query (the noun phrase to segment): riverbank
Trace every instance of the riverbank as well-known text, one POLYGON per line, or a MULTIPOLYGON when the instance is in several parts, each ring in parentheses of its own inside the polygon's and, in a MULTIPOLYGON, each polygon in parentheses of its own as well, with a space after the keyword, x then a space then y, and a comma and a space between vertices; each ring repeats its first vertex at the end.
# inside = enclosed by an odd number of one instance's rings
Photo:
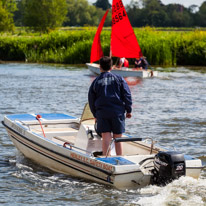
MULTIPOLYGON (((48 34, 39 35, 28 33, 30 34, 0 35, 0 60, 5 61, 17 61, 49 63, 80 64, 84 64, 90 61, 90 55, 91 47, 96 30, 96 28, 89 28, 82 30, 64 30, 54 31, 48 34)), ((147 27, 145 28, 135 28, 134 31, 136 35, 144 56, 146 56, 151 65, 170 66, 185 65, 206 66, 206 31, 201 30, 187 31, 161 31, 147 27)), ((101 39, 103 50, 105 55, 109 55, 110 45, 110 39, 111 31, 107 28, 101 33, 101 39)))

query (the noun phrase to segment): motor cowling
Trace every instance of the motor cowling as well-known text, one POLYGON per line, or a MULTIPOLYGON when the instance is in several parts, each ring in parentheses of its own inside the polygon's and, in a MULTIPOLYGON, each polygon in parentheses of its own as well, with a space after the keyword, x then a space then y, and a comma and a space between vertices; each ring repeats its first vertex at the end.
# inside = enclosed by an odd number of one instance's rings
POLYGON ((169 183, 175 179, 177 179, 181 176, 184 176, 186 172, 186 168, 184 155, 181 153, 174 151, 169 151, 165 152, 161 151, 156 154, 154 160, 154 169, 152 170, 153 176, 151 180, 152 185, 153 184, 160 185, 165 185, 169 183))

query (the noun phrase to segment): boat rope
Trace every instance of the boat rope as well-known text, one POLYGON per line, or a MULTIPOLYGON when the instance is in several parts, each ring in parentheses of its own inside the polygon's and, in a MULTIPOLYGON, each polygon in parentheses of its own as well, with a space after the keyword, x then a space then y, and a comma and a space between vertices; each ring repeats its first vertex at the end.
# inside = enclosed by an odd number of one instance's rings
POLYGON ((43 128, 41 123, 40 118, 42 118, 41 115, 37 114, 39 115, 36 115, 36 119, 38 120, 42 130, 44 137, 46 138, 43 128))

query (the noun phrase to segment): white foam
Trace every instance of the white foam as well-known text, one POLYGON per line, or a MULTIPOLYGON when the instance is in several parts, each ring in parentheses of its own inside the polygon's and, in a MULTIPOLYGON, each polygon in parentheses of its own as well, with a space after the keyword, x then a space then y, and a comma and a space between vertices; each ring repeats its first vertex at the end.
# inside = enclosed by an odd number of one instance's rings
POLYGON ((206 183, 206 179, 197 179, 199 180, 189 177, 181 177, 180 179, 176 180, 164 187, 151 186, 144 188, 142 188, 139 192, 141 197, 139 197, 130 203, 137 204, 143 206, 186 206, 184 205, 191 206, 205 206, 206 183))

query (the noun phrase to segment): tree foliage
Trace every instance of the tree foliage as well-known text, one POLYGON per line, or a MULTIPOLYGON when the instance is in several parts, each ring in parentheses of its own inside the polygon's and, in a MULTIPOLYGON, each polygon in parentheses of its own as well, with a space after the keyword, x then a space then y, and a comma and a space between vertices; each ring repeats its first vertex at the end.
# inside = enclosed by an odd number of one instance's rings
POLYGON ((102 8, 100 9, 106 10, 112 7, 111 6, 111 5, 108 0, 97 0, 93 5, 97 7, 98 8, 102 8))
POLYGON ((65 23, 65 25, 76 26, 91 25, 95 25, 96 23, 97 12, 95 7, 91 5, 85 0, 67 0, 68 9, 67 16, 67 20, 65 23))
POLYGON ((206 10, 204 5, 206 5, 206 0, 200 7, 198 12, 198 6, 196 5, 192 5, 188 8, 187 8, 180 4, 173 4, 165 5, 159 0, 140 0, 138 4, 136 0, 132 0, 130 5, 126 7, 129 18, 131 19, 132 25, 137 27, 141 26, 145 26, 168 27, 181 27, 206 26, 206 10))
MULTIPOLYGON (((67 26, 96 26, 99 24, 100 20, 104 14, 104 11, 101 9, 89 4, 87 0, 67 0, 68 10, 66 23, 65 21, 64 25, 67 26)), ((108 19, 107 22, 106 21, 105 25, 108 25, 108 19)))
POLYGON ((202 2, 204 3, 200 6, 199 11, 198 13, 199 17, 200 26, 205 27, 206 27, 206 1, 204 2, 202 2))
POLYGON ((16 5, 15 1, 11 0, 12 1, 0 0, 0 31, 13 31, 14 29, 13 13, 16 9, 16 5))
MULTIPOLYGON (((97 26, 103 16, 106 9, 111 8, 111 5, 108 0, 96 0, 95 4, 91 4, 86 0, 0 0, 0 31, 12 30, 14 27, 13 18, 16 26, 26 26, 34 30, 47 31, 63 25, 64 26, 97 26)), ((131 0, 130 4, 126 6, 127 13, 133 27, 151 26, 160 27, 206 27, 206 1, 204 1, 200 7, 194 4, 187 8, 180 4, 173 4, 165 5, 159 0, 131 0)), ((104 26, 111 26, 111 12, 109 12, 104 26)))
POLYGON ((23 21, 24 25, 32 28, 35 30, 44 31, 42 32, 48 31, 62 25, 62 24, 66 17, 67 11, 67 7, 66 0, 37 0, 39 1, 33 0, 22 0, 21 3, 22 3, 23 15, 23 21))
POLYGON ((1 3, 3 8, 7 10, 8 12, 12 13, 17 10, 16 4, 16 0, 0 0, 1 3))

